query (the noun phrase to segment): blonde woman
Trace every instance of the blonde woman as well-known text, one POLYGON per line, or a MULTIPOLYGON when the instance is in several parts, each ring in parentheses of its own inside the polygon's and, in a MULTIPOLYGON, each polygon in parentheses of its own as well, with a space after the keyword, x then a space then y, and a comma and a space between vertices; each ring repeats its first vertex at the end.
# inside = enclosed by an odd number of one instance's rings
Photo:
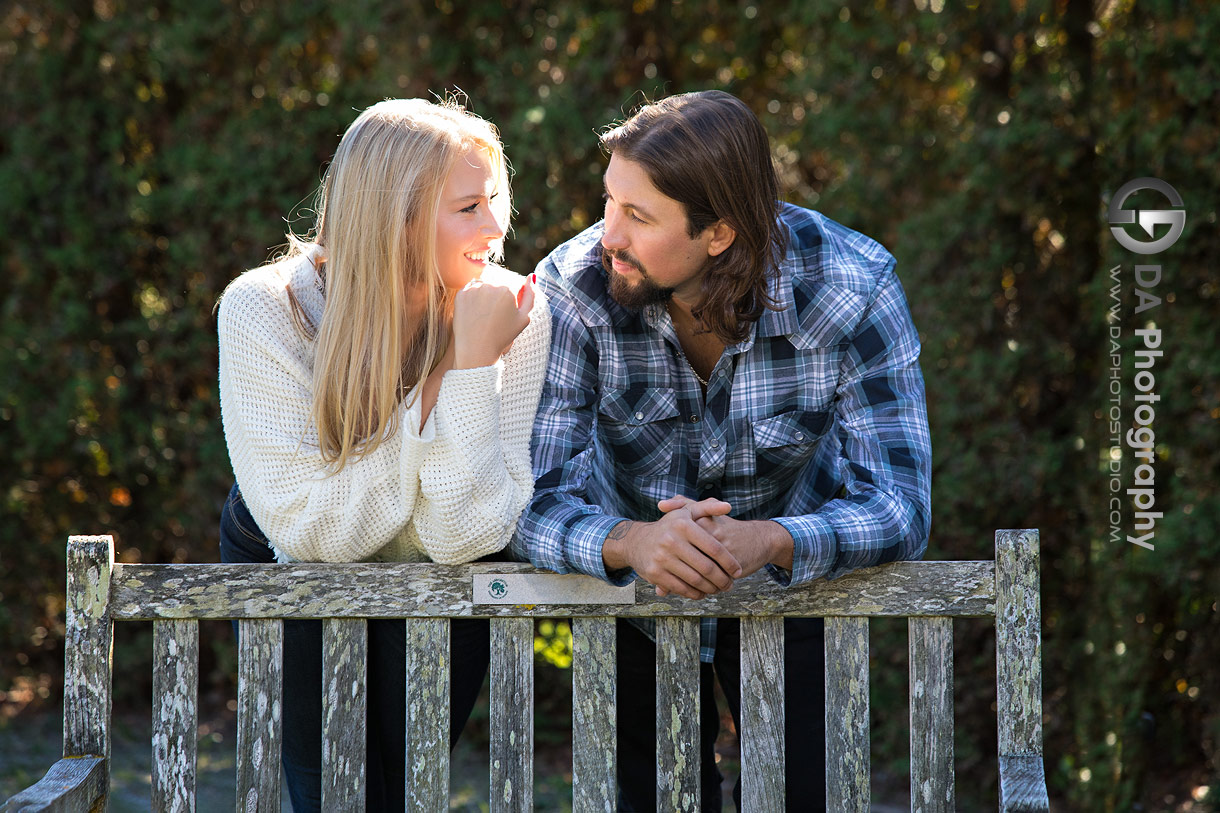
MULTIPOLYGON (((533 488, 528 447, 550 342, 550 315, 534 284, 497 266, 511 206, 506 162, 495 127, 452 103, 392 99, 367 108, 346 131, 322 182, 313 239, 291 238, 287 257, 243 274, 228 287, 219 306, 220 385, 223 424, 236 482, 222 512, 221 559, 228 562, 468 561, 497 554, 506 546, 533 488)), ((285 623, 283 757, 294 811, 317 810, 320 804, 321 728, 321 630, 317 620, 285 623)), ((404 630, 402 621, 374 621, 369 625, 368 809, 402 809, 404 789, 404 630)), ((456 741, 479 691, 488 662, 486 621, 465 621, 451 625, 451 745, 456 741)))

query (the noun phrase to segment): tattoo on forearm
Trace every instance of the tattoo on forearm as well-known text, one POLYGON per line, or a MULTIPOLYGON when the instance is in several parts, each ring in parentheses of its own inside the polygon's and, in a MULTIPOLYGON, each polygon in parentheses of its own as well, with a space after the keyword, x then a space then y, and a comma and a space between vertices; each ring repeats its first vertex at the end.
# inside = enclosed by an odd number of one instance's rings
POLYGON ((612 539, 617 540, 625 537, 633 523, 630 521, 624 521, 613 527, 608 535, 608 539, 612 539))

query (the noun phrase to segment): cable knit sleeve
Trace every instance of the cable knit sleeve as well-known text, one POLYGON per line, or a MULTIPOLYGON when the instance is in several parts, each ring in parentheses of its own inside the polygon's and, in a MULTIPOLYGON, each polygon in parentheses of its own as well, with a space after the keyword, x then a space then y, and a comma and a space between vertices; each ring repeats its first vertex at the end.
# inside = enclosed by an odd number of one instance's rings
POLYGON ((509 351, 495 366, 449 371, 444 376, 433 415, 434 437, 419 472, 421 490, 413 522, 418 541, 430 560, 445 563, 465 562, 504 549, 513 534, 518 517, 533 494, 530 440, 549 353, 551 321, 547 303, 539 291, 528 323, 509 351))
POLYGON ((312 344, 295 328, 281 271, 274 266, 247 272, 229 287, 221 302, 218 325, 222 419, 234 473, 251 514, 272 543, 280 560, 341 562, 367 560, 400 533, 412 515, 418 495, 418 471, 431 439, 418 433, 419 419, 403 407, 398 418, 399 433, 337 472, 330 474, 319 453, 316 431, 311 428, 312 386, 312 344))

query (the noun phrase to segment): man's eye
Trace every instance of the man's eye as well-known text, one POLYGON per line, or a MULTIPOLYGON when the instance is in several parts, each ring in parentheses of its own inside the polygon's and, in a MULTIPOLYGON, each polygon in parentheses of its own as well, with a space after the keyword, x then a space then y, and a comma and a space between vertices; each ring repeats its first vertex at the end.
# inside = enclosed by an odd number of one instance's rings
MULTIPOLYGON (((645 223, 645 221, 636 215, 633 209, 625 208, 624 210, 629 218, 630 219, 636 222, 645 223)), ((602 197, 607 207, 612 202, 608 193, 609 192, 603 192, 602 197)))

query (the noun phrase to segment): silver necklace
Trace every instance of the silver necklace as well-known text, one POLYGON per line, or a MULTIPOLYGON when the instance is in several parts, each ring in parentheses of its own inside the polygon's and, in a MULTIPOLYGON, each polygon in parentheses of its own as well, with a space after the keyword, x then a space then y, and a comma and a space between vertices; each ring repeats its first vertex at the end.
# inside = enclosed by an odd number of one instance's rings
POLYGON ((678 354, 699 383, 705 388, 709 385, 708 380, 704 379, 695 369, 683 351, 679 348, 678 354))

